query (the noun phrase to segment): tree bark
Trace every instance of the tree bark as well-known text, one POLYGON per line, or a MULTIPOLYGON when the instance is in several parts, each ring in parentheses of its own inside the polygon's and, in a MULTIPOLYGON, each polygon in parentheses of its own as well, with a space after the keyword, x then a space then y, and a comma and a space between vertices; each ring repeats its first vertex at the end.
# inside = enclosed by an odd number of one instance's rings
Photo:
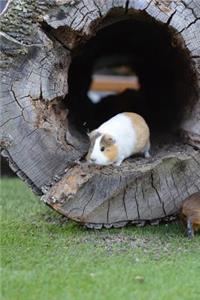
POLYGON ((98 227, 105 226, 121 226, 129 222, 153 221, 168 217, 177 213, 183 199, 200 189, 200 78, 200 5, 198 0, 174 1, 154 1, 146 0, 134 1, 50 0, 27 0, 21 1, 13 0, 8 5, 1 16, 1 105, 0 140, 2 151, 2 155, 8 159, 11 167, 21 179, 25 181, 49 205, 61 213, 76 221, 98 227), (101 168, 90 166, 83 162, 76 163, 82 159, 87 152, 89 142, 86 136, 71 125, 69 119, 69 110, 66 98, 68 94, 68 75, 70 63, 75 52, 102 28, 121 20, 133 17, 137 18, 141 15, 144 21, 147 16, 170 29, 173 33, 175 47, 185 48, 189 54, 189 58, 194 77, 195 84, 193 105, 185 106, 185 113, 180 126, 184 139, 176 143, 169 143, 161 148, 153 147, 153 158, 148 161, 142 158, 132 158, 126 161, 120 168, 112 167, 101 168))

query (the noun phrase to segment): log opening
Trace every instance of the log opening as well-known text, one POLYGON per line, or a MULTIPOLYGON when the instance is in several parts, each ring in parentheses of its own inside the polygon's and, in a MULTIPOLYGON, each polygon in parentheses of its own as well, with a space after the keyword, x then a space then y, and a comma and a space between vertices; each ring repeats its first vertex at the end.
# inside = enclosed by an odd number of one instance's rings
POLYGON ((143 14, 136 14, 132 13, 125 19, 120 20, 120 15, 112 20, 112 24, 105 26, 110 15, 102 22, 100 30, 96 30, 95 36, 73 52, 74 56, 69 71, 69 93, 66 100, 69 108, 69 119, 80 131, 84 132, 95 128, 111 117, 122 111, 133 111, 139 113, 147 120, 152 132, 156 132, 156 135, 174 132, 181 127, 181 124, 184 119, 187 109, 191 109, 198 99, 196 91, 196 80, 190 58, 189 52, 178 39, 175 32, 165 24, 155 21, 154 19, 143 14), (113 66, 117 65, 126 60, 126 64, 135 71, 139 78, 141 89, 137 91, 130 89, 120 94, 103 97, 100 103, 96 104, 92 103, 87 94, 90 87, 93 73, 97 63, 99 68, 106 68, 109 64, 108 57, 112 58, 117 57, 113 62, 113 66))

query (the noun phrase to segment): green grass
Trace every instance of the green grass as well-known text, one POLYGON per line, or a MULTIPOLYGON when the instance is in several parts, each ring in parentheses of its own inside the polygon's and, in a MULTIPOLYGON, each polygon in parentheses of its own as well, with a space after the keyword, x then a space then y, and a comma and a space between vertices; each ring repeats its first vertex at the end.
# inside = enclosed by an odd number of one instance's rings
POLYGON ((158 226, 148 226, 144 228, 128 227, 129 228, 97 231, 87 230, 72 222, 68 222, 62 217, 40 202, 24 184, 16 179, 3 179, 1 186, 1 216, 1 289, 2 293, 1 300, 60 300, 64 299, 77 300, 101 300, 124 300, 134 299, 141 300, 195 300, 200 299, 200 234, 191 241, 184 237, 182 229, 178 223, 158 226))

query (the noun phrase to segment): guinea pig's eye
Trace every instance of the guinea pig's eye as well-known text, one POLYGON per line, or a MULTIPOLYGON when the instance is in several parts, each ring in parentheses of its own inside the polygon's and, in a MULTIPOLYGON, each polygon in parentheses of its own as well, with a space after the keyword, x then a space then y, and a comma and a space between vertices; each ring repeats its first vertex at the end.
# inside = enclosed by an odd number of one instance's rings
POLYGON ((103 148, 102 146, 100 150, 103 152, 105 149, 104 145, 103 148))

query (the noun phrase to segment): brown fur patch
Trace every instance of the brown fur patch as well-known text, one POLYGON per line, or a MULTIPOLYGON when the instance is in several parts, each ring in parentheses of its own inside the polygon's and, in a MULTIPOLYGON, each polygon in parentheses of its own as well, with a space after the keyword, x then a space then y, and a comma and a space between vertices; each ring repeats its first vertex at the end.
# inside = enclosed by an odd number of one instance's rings
POLYGON ((199 231, 200 229, 200 222, 198 219, 198 223, 196 222, 194 222, 193 227, 194 231, 199 231))
POLYGON ((114 139, 110 135, 106 134, 104 134, 101 139, 100 143, 100 147, 105 147, 105 148, 104 152, 103 152, 110 162, 111 161, 115 161, 117 159, 118 153, 118 148, 116 144, 114 139))
POLYGON ((115 142, 116 141, 112 138, 113 137, 108 134, 104 134, 101 139, 100 144, 100 146, 108 147, 113 145, 115 142))
POLYGON ((184 200, 182 206, 182 218, 183 216, 185 223, 187 218, 191 219, 193 229, 196 231, 200 230, 200 192, 198 192, 193 194, 184 200))
POLYGON ((146 147, 150 146, 150 140, 149 142, 150 134, 149 128, 143 117, 135 113, 131 113, 127 112, 123 114, 126 115, 131 121, 136 132, 137 143, 134 150, 134 153, 142 152, 146 147))

